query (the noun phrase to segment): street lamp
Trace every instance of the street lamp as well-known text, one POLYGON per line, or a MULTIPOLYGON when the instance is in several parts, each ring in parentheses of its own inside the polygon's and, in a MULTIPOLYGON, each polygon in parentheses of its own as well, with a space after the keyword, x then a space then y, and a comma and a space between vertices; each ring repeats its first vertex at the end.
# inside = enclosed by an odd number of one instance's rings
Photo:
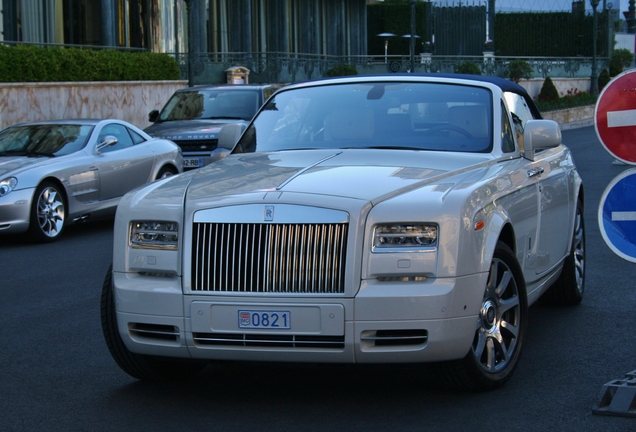
POLYGON ((592 58, 591 83, 590 92, 593 96, 598 94, 598 76, 596 56, 597 54, 597 8, 599 4, 599 0, 590 0, 591 5, 593 9, 593 35, 592 58))
POLYGON ((384 39, 384 49, 385 63, 389 62, 388 61, 387 59, 388 57, 388 38, 393 37, 397 36, 396 35, 392 33, 385 32, 375 35, 378 37, 383 37, 384 39))

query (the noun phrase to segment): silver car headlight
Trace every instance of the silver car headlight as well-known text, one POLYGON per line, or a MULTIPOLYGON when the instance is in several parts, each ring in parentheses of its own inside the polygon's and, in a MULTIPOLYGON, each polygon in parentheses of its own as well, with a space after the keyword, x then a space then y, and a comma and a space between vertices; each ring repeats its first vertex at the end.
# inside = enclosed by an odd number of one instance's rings
POLYGON ((0 197, 3 197, 7 195, 16 187, 18 182, 17 178, 13 177, 9 177, 4 179, 0 181, 0 197))
POLYGON ((421 224, 398 223, 378 225, 374 228, 373 251, 378 252, 400 251, 413 250, 429 250, 434 249, 437 245, 438 228, 436 224, 421 224))
POLYGON ((163 221, 132 221, 130 224, 130 246, 133 248, 174 250, 178 249, 178 241, 179 237, 178 233, 179 225, 177 222, 163 221))

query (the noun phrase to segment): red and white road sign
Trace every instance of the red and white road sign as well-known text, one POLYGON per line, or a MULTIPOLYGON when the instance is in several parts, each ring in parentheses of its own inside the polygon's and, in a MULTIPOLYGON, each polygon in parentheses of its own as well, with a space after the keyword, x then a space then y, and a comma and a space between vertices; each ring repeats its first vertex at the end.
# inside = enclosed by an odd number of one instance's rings
POLYGON ((594 114, 595 128, 599 139, 607 151, 614 157, 628 164, 636 165, 636 70, 630 70, 617 76, 605 86, 597 101, 594 114))

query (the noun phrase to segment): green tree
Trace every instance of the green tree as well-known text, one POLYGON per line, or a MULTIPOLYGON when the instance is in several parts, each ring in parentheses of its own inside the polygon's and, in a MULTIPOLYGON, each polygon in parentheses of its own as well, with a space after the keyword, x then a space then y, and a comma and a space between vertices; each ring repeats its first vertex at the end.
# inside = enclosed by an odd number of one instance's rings
POLYGON ((547 77, 544 82, 538 96, 538 101, 540 102, 557 101, 560 97, 559 93, 550 77, 547 77))
POLYGON ((358 73, 355 67, 351 65, 345 64, 338 64, 324 72, 324 77, 335 77, 342 76, 357 75, 358 73))
POLYGON ((611 77, 616 76, 622 72, 623 72, 624 68, 629 67, 634 60, 634 55, 627 49, 615 49, 612 54, 610 61, 610 68, 609 73, 611 77))
POLYGON ((532 78, 533 74, 532 68, 528 62, 520 59, 511 61, 506 70, 506 76, 516 83, 517 83, 522 79, 528 79, 532 78))
POLYGON ((479 66, 472 62, 466 61, 461 63, 460 63, 455 70, 456 73, 464 74, 481 75, 481 70, 479 66))

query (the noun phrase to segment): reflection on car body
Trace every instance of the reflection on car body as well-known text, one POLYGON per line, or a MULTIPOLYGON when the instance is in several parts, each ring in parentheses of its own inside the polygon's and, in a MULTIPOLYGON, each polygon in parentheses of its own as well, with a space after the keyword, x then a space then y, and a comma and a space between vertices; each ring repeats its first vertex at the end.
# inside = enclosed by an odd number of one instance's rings
POLYGON ((0 234, 12 234, 25 232, 33 240, 43 242, 57 240, 69 223, 99 217, 113 215, 120 198, 128 191, 158 178, 162 178, 182 172, 182 159, 179 148, 170 141, 152 138, 131 124, 117 120, 91 120, 79 119, 16 124, 0 131, 0 234))
POLYGON ((456 75, 360 76, 315 81, 282 88, 263 106, 244 132, 240 125, 225 125, 218 146, 233 150, 224 160, 151 188, 127 194, 119 207, 114 236, 114 259, 103 285, 102 316, 105 337, 114 358, 123 370, 136 378, 155 379, 196 373, 209 360, 358 363, 433 363, 446 383, 463 389, 484 390, 502 386, 516 369, 526 331, 528 307, 541 297, 559 304, 578 305, 584 294, 585 252, 583 184, 555 121, 543 120, 524 88, 504 79, 456 75), (520 149, 519 130, 513 126, 513 115, 522 120, 524 148, 520 149))

